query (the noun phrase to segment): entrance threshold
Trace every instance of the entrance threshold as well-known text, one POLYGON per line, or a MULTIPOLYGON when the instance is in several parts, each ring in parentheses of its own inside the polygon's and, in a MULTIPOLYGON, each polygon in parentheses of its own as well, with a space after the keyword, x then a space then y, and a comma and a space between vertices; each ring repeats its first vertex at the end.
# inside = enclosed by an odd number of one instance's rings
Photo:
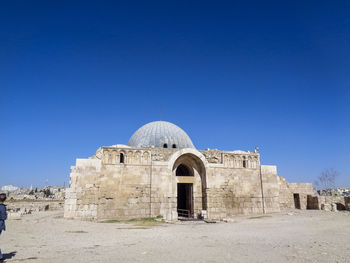
POLYGON ((203 219, 194 218, 186 217, 178 217, 178 220, 181 221, 203 221, 203 219))

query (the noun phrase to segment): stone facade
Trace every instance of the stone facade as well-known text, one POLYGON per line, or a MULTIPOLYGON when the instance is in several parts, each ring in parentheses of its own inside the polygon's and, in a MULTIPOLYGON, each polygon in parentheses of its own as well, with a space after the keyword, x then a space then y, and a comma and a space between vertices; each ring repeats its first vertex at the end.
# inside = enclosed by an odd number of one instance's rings
POLYGON ((280 176, 278 177, 279 187, 279 200, 280 208, 283 209, 289 209, 294 208, 307 209, 307 202, 308 196, 316 196, 316 194, 311 183, 291 183, 287 182, 285 178, 284 178, 280 176), (298 200, 296 199, 299 199, 300 208, 296 203, 298 200))
POLYGON ((277 166, 260 165, 260 156, 258 152, 207 150, 200 151, 192 148, 181 149, 146 147, 133 147, 122 145, 99 148, 95 155, 87 159, 76 159, 76 165, 71 167, 70 186, 66 191, 65 210, 64 217, 91 220, 122 219, 149 217, 161 215, 168 220, 177 220, 180 212, 178 205, 184 206, 190 217, 203 217, 219 220, 241 214, 254 214, 278 212, 282 209, 294 207, 293 194, 297 192, 300 196, 302 209, 306 209, 306 196, 314 194, 311 184, 291 184, 281 177, 277 176, 277 166), (178 173, 181 169, 185 174, 178 173))

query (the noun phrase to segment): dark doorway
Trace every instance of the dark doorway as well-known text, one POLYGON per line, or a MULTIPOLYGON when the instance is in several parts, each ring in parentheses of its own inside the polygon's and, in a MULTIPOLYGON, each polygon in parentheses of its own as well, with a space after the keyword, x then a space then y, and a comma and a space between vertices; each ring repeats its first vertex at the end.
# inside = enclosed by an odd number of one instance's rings
POLYGON ((340 203, 336 203, 337 210, 339 211, 346 210, 346 209, 345 205, 344 205, 340 203))
POLYGON ((294 198, 294 202, 296 210, 297 209, 301 209, 300 201, 300 197, 299 194, 293 194, 294 198))
POLYGON ((193 176, 193 173, 192 175, 191 171, 186 165, 180 164, 176 170, 176 176, 193 176))
POLYGON ((307 195, 307 209, 314 209, 318 210, 319 209, 318 198, 319 197, 315 196, 307 195))
POLYGON ((192 218, 193 216, 193 184, 191 183, 178 183, 177 186, 177 207, 178 217, 185 217, 192 218))

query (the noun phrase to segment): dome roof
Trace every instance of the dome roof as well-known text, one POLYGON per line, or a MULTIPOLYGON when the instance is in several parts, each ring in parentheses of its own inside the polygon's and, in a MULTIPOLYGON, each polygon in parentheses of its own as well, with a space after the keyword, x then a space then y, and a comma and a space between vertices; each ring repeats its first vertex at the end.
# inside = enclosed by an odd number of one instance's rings
POLYGON ((133 134, 128 143, 129 146, 139 147, 142 146, 152 146, 162 148, 195 148, 189 136, 181 128, 176 125, 169 122, 163 121, 154 121, 146 124, 140 128, 133 134))

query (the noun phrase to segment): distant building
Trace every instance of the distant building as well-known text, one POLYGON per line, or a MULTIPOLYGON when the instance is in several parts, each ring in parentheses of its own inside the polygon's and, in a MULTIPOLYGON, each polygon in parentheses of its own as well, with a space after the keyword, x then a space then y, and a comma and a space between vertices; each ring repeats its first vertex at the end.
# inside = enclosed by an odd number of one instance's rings
POLYGON ((314 195, 314 191, 311 183, 289 183, 282 177, 278 177, 276 166, 260 165, 260 155, 257 150, 253 152, 246 151, 196 150, 189 136, 179 127, 171 123, 163 121, 157 121, 146 124, 136 131, 130 139, 128 145, 122 145, 104 146, 96 151, 95 155, 87 159, 76 159, 76 165, 71 167, 70 186, 66 191, 65 210, 64 217, 92 220, 136 218, 161 215, 168 220, 176 220, 180 217, 219 219, 229 218, 241 214, 257 214, 267 212, 278 212, 282 209, 289 208, 297 208, 306 209, 308 196, 314 195))
POLYGON ((20 188, 12 185, 5 185, 7 186, 2 186, 1 189, 1 191, 10 191, 8 192, 14 191, 20 188))

